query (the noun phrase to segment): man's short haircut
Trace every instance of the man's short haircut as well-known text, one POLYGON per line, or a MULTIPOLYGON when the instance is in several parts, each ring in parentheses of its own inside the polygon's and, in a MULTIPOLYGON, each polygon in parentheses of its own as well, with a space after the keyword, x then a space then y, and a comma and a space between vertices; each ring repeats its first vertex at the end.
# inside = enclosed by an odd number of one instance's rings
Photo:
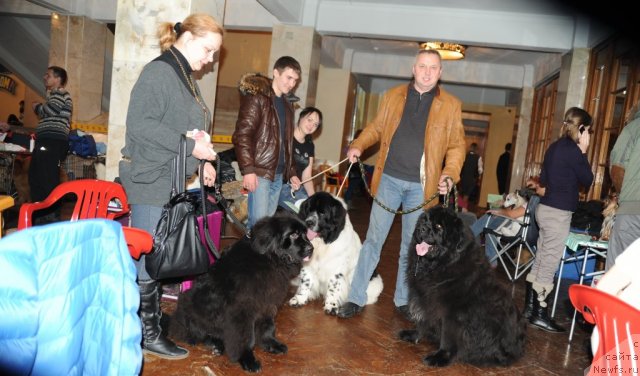
POLYGON ((298 61, 292 57, 288 56, 283 56, 275 61, 273 69, 277 69, 279 73, 282 73, 286 68, 290 68, 299 75, 301 74, 301 67, 298 61))
POLYGON ((52 71, 55 77, 60 78, 60 83, 63 87, 66 85, 68 77, 65 69, 61 67, 57 66, 51 66, 47 69, 52 71))
POLYGON ((415 61, 417 61, 418 57, 423 54, 431 55, 436 56, 441 63, 442 59, 442 58, 440 54, 437 50, 425 49, 419 49, 416 54, 415 57, 415 61))

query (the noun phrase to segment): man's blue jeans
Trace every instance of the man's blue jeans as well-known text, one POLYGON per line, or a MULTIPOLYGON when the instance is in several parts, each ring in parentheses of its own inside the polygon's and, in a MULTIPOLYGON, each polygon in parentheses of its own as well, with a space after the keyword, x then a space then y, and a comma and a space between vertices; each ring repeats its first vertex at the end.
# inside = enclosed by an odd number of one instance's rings
POLYGON ((258 176, 258 186, 254 192, 250 192, 248 196, 248 229, 251 229, 259 219, 275 214, 282 186, 282 174, 276 174, 273 182, 272 181, 258 176))
MULTIPOLYGON (((372 206, 368 231, 360 253, 355 273, 353 277, 348 300, 360 306, 364 306, 367 301, 366 291, 371 277, 380 259, 380 254, 394 220, 395 214, 388 211, 374 202, 372 206)), ((383 174, 376 195, 377 199, 386 206, 395 209, 399 208, 402 203, 402 209, 411 209, 421 204, 424 200, 424 192, 421 183, 405 181, 383 174)), ((394 304, 399 307, 408 304, 408 288, 406 284, 405 276, 409 247, 416 223, 423 210, 420 209, 402 216, 402 238, 398 263, 398 269, 394 299, 394 304)))

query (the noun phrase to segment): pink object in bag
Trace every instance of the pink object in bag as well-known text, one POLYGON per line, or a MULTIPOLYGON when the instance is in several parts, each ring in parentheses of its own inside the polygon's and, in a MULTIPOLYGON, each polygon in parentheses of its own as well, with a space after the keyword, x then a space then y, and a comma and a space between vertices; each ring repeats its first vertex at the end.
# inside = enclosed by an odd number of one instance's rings
MULTIPOLYGON (((220 243, 220 239, 223 211, 215 211, 215 212, 207 214, 208 226, 209 232, 215 246, 219 251, 220 243)), ((203 226, 203 218, 204 217, 201 216, 197 217, 198 227, 200 238, 203 244, 207 244, 205 237, 203 226)), ((193 278, 188 277, 181 284, 181 292, 184 292, 188 290, 192 287, 193 278)), ((209 257, 210 265, 214 263, 215 261, 213 254, 209 251, 209 257)))

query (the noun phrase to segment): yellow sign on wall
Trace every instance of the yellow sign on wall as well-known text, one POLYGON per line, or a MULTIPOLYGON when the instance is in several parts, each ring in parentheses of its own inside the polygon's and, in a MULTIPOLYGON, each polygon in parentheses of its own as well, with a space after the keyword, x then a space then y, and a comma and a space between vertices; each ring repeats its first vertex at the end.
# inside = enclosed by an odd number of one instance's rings
POLYGON ((15 96, 16 92, 16 88, 17 84, 15 80, 11 77, 7 75, 3 74, 0 74, 0 89, 8 92, 15 96))

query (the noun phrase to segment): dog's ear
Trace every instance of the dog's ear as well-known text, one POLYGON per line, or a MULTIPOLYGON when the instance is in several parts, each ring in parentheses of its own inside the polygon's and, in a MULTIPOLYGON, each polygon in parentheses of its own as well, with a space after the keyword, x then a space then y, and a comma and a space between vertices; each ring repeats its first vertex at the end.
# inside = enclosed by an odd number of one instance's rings
POLYGON ((340 201, 332 198, 328 205, 324 207, 328 215, 323 216, 319 220, 323 222, 320 227, 321 229, 323 240, 328 244, 332 243, 338 238, 346 223, 347 212, 340 201))
POLYGON ((308 197, 306 200, 302 201, 302 202, 299 207, 298 213, 298 217, 303 221, 308 217, 310 210, 309 206, 310 208, 311 201, 308 197))
POLYGON ((280 228, 279 223, 281 222, 276 216, 264 218, 258 221, 251 230, 251 237, 250 239, 252 247, 255 251, 261 254, 265 254, 270 252, 274 252, 278 250, 280 246, 280 240, 281 234, 284 230, 284 228, 280 228))
POLYGON ((420 215, 416 223, 412 237, 414 242, 417 244, 421 243, 424 239, 426 232, 428 219, 427 212, 423 211, 420 215))

